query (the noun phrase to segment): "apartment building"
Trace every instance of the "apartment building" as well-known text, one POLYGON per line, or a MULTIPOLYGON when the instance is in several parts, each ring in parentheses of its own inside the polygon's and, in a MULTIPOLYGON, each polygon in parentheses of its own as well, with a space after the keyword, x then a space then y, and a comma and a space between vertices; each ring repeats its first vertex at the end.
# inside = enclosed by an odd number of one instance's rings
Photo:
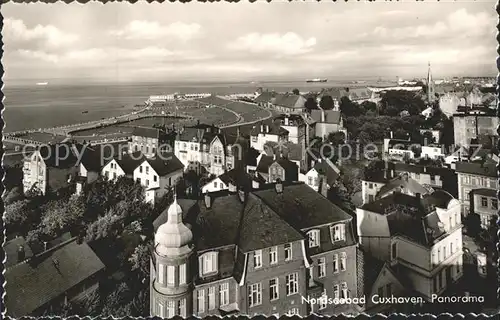
POLYGON ((458 177, 458 198, 462 205, 462 214, 465 218, 469 213, 474 213, 473 209, 476 209, 471 204, 471 191, 478 189, 488 189, 496 191, 498 187, 497 180, 497 176, 496 163, 490 160, 478 162, 456 162, 456 170, 458 177))
POLYGON ((165 129, 151 128, 139 127, 135 127, 132 133, 132 137, 128 144, 128 148, 130 152, 136 152, 140 151, 147 157, 151 157, 155 156, 159 152, 173 152, 173 148, 176 135, 175 130, 165 129))
POLYGON ((480 225, 482 229, 488 229, 492 223, 494 224, 497 219, 498 207, 497 191, 492 189, 481 188, 479 189, 473 189, 470 194, 470 203, 471 211, 479 216, 480 225))
POLYGON ((316 162, 314 166, 304 175, 300 175, 299 180, 303 182, 317 192, 321 193, 323 196, 328 197, 328 190, 334 187, 339 183, 340 183, 341 173, 340 169, 332 162, 328 159, 323 159, 319 158, 316 162))
POLYGON ((462 228, 460 209, 460 202, 445 191, 437 190, 429 194, 413 196, 397 192, 366 204, 356 210, 358 232, 361 246, 367 254, 388 264, 400 282, 404 281, 407 289, 429 300, 433 294, 440 295, 455 282, 460 279, 463 273, 462 228))
POLYGON ((240 169, 245 166, 246 156, 250 147, 248 140, 242 137, 238 132, 236 136, 229 135, 222 133, 218 133, 213 139, 210 144, 210 162, 208 170, 211 174, 218 176, 229 170, 236 168, 240 169))
POLYGON ((254 173, 250 174, 246 172, 242 169, 232 169, 215 178, 207 183, 202 187, 202 194, 226 190, 228 190, 231 184, 235 185, 240 184, 253 184, 253 189, 258 189, 259 185, 262 185, 267 182, 266 180, 259 175, 254 173))
POLYGON ((119 177, 124 176, 134 179, 134 170, 143 162, 146 157, 139 151, 136 152, 130 153, 120 155, 108 161, 104 165, 101 170, 101 176, 102 176, 110 180, 113 180, 119 177))
POLYGON ((460 146, 467 146, 471 144, 471 140, 476 138, 480 135, 496 135, 496 129, 499 123, 495 113, 495 109, 483 108, 482 110, 466 111, 453 114, 454 130, 454 144, 460 146))
POLYGON ((297 114, 282 114, 274 118, 274 122, 289 132, 288 141, 297 144, 302 144, 308 141, 310 136, 311 138, 314 134, 314 126, 301 115, 297 114))
POLYGON ((206 194, 203 201, 180 205, 180 200, 175 200, 168 210, 167 215, 163 214, 155 222, 158 227, 155 236, 155 248, 151 262, 151 315, 163 317, 181 316, 236 315, 307 315, 312 312, 328 314, 361 310, 356 305, 309 305, 302 302, 301 297, 318 297, 325 293, 332 297, 358 297, 359 290, 358 273, 360 261, 351 216, 304 184, 290 184, 276 183, 252 191, 243 186, 231 186, 229 190, 206 194))
POLYGON ((216 135, 220 133, 220 129, 212 125, 201 124, 199 123, 194 126, 181 128, 177 134, 174 150, 176 156, 183 164, 187 171, 192 170, 199 174, 203 170, 207 170, 211 164, 210 145, 216 135))
POLYGON ((347 136, 347 130, 344 126, 343 120, 340 111, 332 110, 326 110, 321 109, 317 110, 311 110, 311 117, 315 123, 315 136, 323 139, 327 138, 329 134, 339 132, 343 132, 346 138, 347 136))

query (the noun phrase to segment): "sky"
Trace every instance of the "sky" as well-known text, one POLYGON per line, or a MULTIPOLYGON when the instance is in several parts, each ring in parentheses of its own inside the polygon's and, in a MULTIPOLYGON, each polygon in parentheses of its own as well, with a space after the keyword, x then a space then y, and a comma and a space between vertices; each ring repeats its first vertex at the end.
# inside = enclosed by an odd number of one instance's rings
POLYGON ((496 76, 496 25, 498 18, 494 8, 496 1, 455 2, 445 1, 437 2, 408 0, 400 2, 308 2, 204 3, 128 3, 46 4, 42 3, 20 4, 9 2, 0 8, 5 21, 3 27, 5 82, 13 81, 62 79, 69 82, 81 80, 121 82, 198 80, 203 81, 297 79, 324 77, 343 79, 383 78, 387 79, 425 77, 429 61, 435 78, 470 75, 475 76, 496 76))

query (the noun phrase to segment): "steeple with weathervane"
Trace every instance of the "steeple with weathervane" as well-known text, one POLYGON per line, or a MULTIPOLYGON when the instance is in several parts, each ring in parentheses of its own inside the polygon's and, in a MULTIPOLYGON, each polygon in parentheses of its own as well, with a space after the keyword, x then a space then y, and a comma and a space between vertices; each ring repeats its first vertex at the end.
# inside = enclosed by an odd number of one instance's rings
POLYGON ((434 82, 432 78, 431 68, 430 61, 428 64, 427 87, 427 91, 428 103, 432 103, 435 99, 435 95, 434 82))
POLYGON ((150 284, 150 315, 165 318, 170 318, 177 315, 184 317, 192 315, 192 293, 191 284, 193 277, 192 272, 193 268, 192 256, 193 252, 191 244, 193 237, 191 229, 183 223, 183 212, 181 206, 178 204, 175 189, 173 202, 167 210, 167 222, 161 225, 155 234, 154 245, 154 250, 151 261, 150 284))

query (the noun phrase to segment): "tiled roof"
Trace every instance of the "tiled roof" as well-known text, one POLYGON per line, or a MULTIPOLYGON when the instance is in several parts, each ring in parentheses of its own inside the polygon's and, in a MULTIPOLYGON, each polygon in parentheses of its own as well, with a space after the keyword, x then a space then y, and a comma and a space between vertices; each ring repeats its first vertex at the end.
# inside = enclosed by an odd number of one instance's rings
POLYGON ((184 169, 184 166, 180 160, 172 153, 164 153, 161 157, 157 156, 153 158, 147 158, 146 160, 160 177, 179 171, 184 169))
POLYGON ((289 108, 299 109, 303 109, 305 104, 306 100, 303 96, 299 95, 291 94, 277 94, 273 103, 273 104, 279 106, 289 108))
POLYGON ((145 159, 144 155, 140 152, 142 151, 136 151, 138 152, 124 154, 120 155, 114 159, 126 174, 133 174, 133 172, 145 159))
POLYGON ((325 175, 326 179, 328 185, 332 186, 340 177, 340 172, 336 165, 327 159, 315 163, 314 168, 319 174, 325 175))
POLYGON ((268 174, 269 167, 274 161, 274 157, 272 156, 262 155, 256 169, 259 172, 268 174))
POLYGON ((247 165, 252 166, 257 166, 257 159, 260 153, 259 151, 253 148, 250 148, 246 156, 247 161, 246 162, 247 165))
POLYGON ((6 241, 3 248, 6 256, 5 268, 8 268, 18 263, 18 250, 21 245, 24 249, 25 257, 26 260, 34 255, 31 249, 27 244, 24 237, 20 236, 8 241, 6 241))
POLYGON ((67 169, 76 166, 78 163, 78 158, 74 149, 78 150, 79 153, 83 148, 83 144, 61 143, 56 144, 48 145, 43 145, 37 148, 39 152, 42 159, 47 167, 50 167, 62 169, 67 169), (66 155, 67 151, 69 153, 66 155))
POLYGON ((400 191, 403 189, 408 190, 414 194, 419 193, 422 195, 429 193, 429 190, 427 189, 418 182, 410 177, 409 177, 407 173, 403 173, 397 177, 396 177, 380 188, 379 192, 377 193, 377 197, 383 196, 390 192, 396 191, 400 191))
POLYGON ((233 169, 225 172, 221 175, 217 177, 222 181, 227 185, 227 184, 231 183, 235 185, 247 185, 250 183, 251 179, 248 173, 247 173, 243 170, 236 168, 233 169))
POLYGON ((177 133, 177 140, 182 141, 190 142, 195 141, 205 143, 207 144, 211 142, 216 135, 220 133, 220 129, 214 126, 205 124, 199 124, 189 127, 185 127, 177 133))
POLYGON ((102 169, 105 159, 109 159, 115 157, 120 154, 121 151, 127 151, 124 147, 123 143, 111 143, 104 146, 99 145, 97 146, 91 145, 87 145, 83 151, 83 155, 81 160, 81 164, 89 171, 98 172, 102 169))
POLYGON ((132 133, 132 136, 136 136, 154 138, 159 138, 160 134, 160 130, 155 128, 135 127, 132 133))
POLYGON ((497 172, 495 163, 492 161, 486 161, 485 163, 469 162, 457 162, 455 168, 456 172, 461 173, 491 177, 497 177, 497 172))
POLYGON ((280 153, 279 147, 283 148, 282 149, 281 151, 283 155, 287 157, 288 159, 298 161, 302 160, 303 156, 302 155, 302 145, 293 143, 294 142, 287 142, 280 144, 276 142, 272 141, 267 141, 264 145, 265 148, 266 146, 271 147, 267 150, 272 151, 273 156, 274 154, 279 155, 280 153))
POLYGON ((348 94, 351 100, 366 99, 367 99, 371 98, 372 94, 372 92, 367 88, 349 88, 348 94))
POLYGON ((329 88, 327 89, 323 89, 320 93, 318 97, 321 99, 324 96, 330 96, 335 100, 341 101, 339 100, 343 97, 347 97, 349 95, 347 91, 343 88, 329 88))
POLYGON ((271 102, 271 101, 277 94, 276 92, 270 91, 264 91, 266 92, 262 92, 255 100, 255 102, 260 103, 264 103, 271 102))
POLYGON ((74 239, 38 256, 32 257, 31 262, 21 263, 5 271, 5 277, 6 281, 5 288, 8 293, 9 297, 6 301, 7 314, 16 318, 28 315, 53 300, 60 297, 64 293, 78 284, 104 269, 104 265, 101 261, 86 243, 78 244, 75 239, 74 239))
MULTIPOLYGON (((183 219, 185 222, 189 222, 193 217, 190 215, 195 213, 192 212, 198 207, 198 204, 196 200, 188 199, 177 199, 177 202, 180 206, 182 210, 183 214, 183 219)), ((155 232, 159 227, 160 226, 168 221, 168 208, 165 210, 154 220, 153 225, 155 232)))
POLYGON ((290 132, 287 130, 276 124, 267 125, 265 124, 256 124, 251 131, 250 135, 252 136, 256 136, 261 133, 267 134, 278 135, 286 135, 290 132))
POLYGON ((340 124, 341 117, 341 113, 340 111, 330 110, 311 110, 311 116, 314 121, 318 123, 323 123, 322 119, 322 115, 323 111, 325 115, 325 119, 324 123, 336 124, 340 124))
POLYGON ((481 188, 479 189, 473 189, 472 192, 474 194, 490 197, 494 197, 496 198, 497 191, 493 189, 481 188))

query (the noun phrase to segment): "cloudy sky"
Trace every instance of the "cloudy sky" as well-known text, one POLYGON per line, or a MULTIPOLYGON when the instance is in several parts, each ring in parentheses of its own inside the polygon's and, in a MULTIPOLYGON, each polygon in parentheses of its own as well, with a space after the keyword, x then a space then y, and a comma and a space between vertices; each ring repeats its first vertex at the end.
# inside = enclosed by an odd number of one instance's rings
POLYGON ((314 77, 324 77, 348 79, 378 77, 393 79, 397 77, 424 77, 429 60, 436 78, 465 75, 495 75, 496 42, 495 38, 497 15, 494 10, 495 1, 416 3, 410 0, 406 2, 376 3, 350 2, 346 3, 316 2, 296 3, 168 3, 162 4, 130 3, 48 4, 39 3, 26 5, 10 3, 1 6, 4 19, 4 66, 6 70, 5 81, 65 79, 69 82, 79 79, 110 81, 205 80, 233 80, 300 79, 314 77))

